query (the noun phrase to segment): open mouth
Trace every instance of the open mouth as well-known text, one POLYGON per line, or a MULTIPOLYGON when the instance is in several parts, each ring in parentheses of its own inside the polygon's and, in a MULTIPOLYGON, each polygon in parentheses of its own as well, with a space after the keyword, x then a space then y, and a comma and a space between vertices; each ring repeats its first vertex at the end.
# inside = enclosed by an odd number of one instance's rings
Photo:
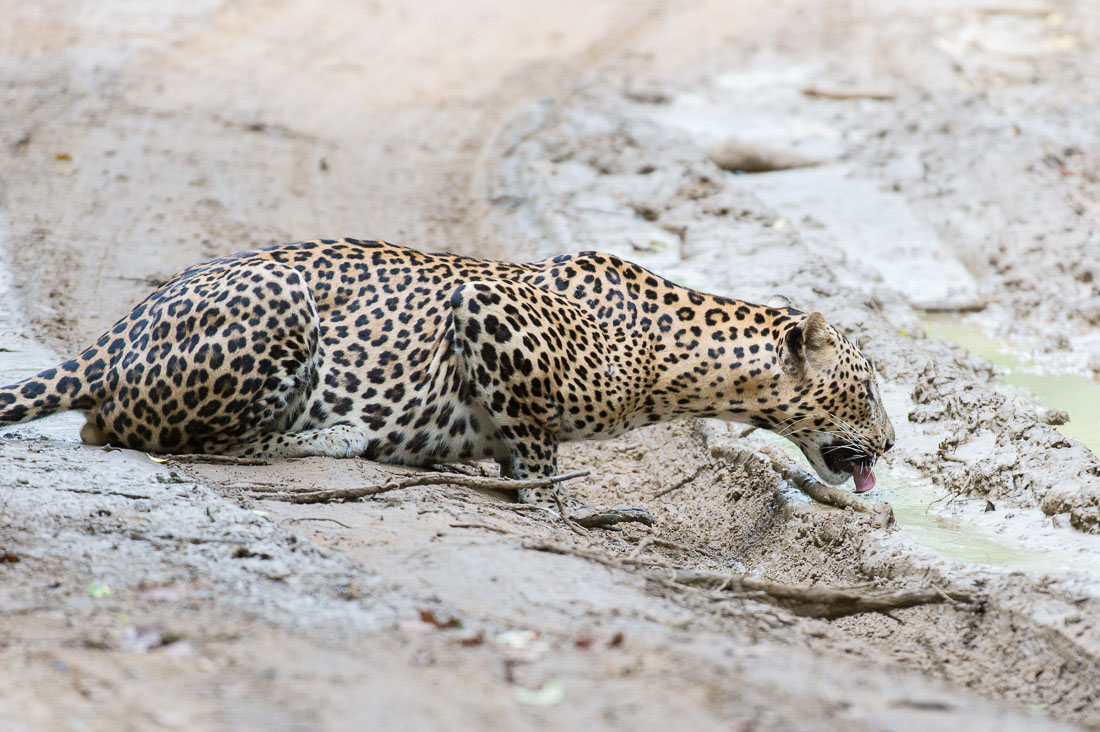
POLYGON ((873 458, 864 451, 846 444, 834 444, 822 448, 822 457, 828 468, 834 472, 851 474, 855 485, 854 492, 858 494, 868 492, 874 487, 876 479, 873 469, 873 458))

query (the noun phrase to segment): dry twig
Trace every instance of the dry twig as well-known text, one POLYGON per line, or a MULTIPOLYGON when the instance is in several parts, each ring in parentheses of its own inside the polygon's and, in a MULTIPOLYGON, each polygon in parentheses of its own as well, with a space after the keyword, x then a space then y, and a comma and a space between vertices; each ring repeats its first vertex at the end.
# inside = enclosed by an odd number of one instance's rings
POLYGON ((248 491, 263 498, 298 504, 307 504, 331 502, 345 502, 409 487, 429 485, 453 485, 481 489, 514 490, 526 488, 540 488, 588 475, 590 471, 575 471, 565 474, 538 479, 518 480, 496 477, 449 474, 416 473, 397 475, 380 484, 349 488, 302 491, 287 491, 253 488, 248 491))
POLYGON ((351 529, 353 527, 336 519, 327 517, 295 517, 293 518, 287 518, 280 521, 279 526, 285 523, 290 524, 296 524, 305 521, 321 521, 334 523, 344 528, 351 529))
POLYGON ((894 92, 884 89, 853 87, 837 87, 833 88, 817 87, 806 87, 801 90, 805 96, 835 100, 869 99, 879 101, 889 101, 895 98, 894 92))
MULTIPOLYGON (((157 461, 178 463, 253 466, 268 465, 275 464, 275 460, 260 458, 251 458, 222 455, 192 454, 178 454, 174 455, 166 455, 161 458, 157 458, 157 461)), ((285 458, 282 460, 293 460, 293 458, 285 458)))
POLYGON ((893 610, 928 604, 948 602, 972 603, 976 600, 969 592, 932 587, 910 590, 888 591, 864 591, 861 586, 839 588, 787 584, 736 574, 681 568, 656 569, 651 563, 629 557, 621 560, 591 549, 579 548, 540 539, 524 541, 524 547, 533 550, 580 557, 625 570, 631 565, 642 565, 650 579, 669 582, 682 586, 715 589, 753 597, 784 608, 797 615, 829 619, 867 612, 887 613, 893 610))
POLYGON ((793 585, 731 574, 693 570, 676 570, 674 581, 684 584, 708 586, 733 580, 732 584, 745 590, 762 593, 774 604, 781 606, 798 615, 823 618, 834 618, 866 612, 885 612, 921 605, 947 602, 973 602, 973 596, 968 592, 931 587, 914 590, 884 591, 866 591, 856 588, 838 588, 818 586, 793 585))
POLYGON ((633 559, 641 555, 641 553, 651 546, 676 550, 685 553, 694 553, 696 550, 682 544, 653 536, 646 536, 641 539, 633 550, 628 554, 628 558, 633 559))
POLYGON ((818 502, 843 508, 851 508, 856 511, 869 514, 875 527, 882 528, 892 525, 894 521, 892 507, 886 502, 872 503, 846 490, 841 490, 823 483, 794 464, 789 458, 770 446, 762 445, 751 447, 740 445, 724 445, 721 450, 728 458, 740 463, 764 462, 784 480, 789 482, 811 498, 818 502))
POLYGON ((151 495, 108 490, 61 487, 61 490, 68 492, 96 495, 113 496, 121 497, 129 499, 139 500, 151 499, 155 497, 151 495))
POLYGON ((570 530, 579 535, 584 536, 586 533, 580 524, 571 518, 562 501, 559 495, 554 494, 553 497, 558 510, 558 514, 561 519, 570 530))
POLYGON ((962 302, 947 302, 923 303, 919 305, 919 309, 928 314, 962 314, 978 312, 986 309, 988 305, 997 301, 996 298, 990 297, 975 300, 962 302))
POLYGON ((700 475, 701 472, 709 466, 705 463, 698 466, 695 471, 691 474, 682 478, 674 484, 658 491, 654 495, 655 499, 661 497, 678 489, 691 482, 700 475))
POLYGON ((486 523, 470 522, 468 523, 450 523, 449 526, 453 528, 482 529, 488 530, 507 535, 519 535, 518 533, 508 528, 486 523))

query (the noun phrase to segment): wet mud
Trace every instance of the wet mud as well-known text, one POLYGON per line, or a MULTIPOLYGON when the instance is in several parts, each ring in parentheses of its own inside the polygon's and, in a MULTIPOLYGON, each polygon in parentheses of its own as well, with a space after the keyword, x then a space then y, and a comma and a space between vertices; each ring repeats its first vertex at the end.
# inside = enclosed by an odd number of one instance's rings
POLYGON ((740 444, 790 449, 780 439, 706 419, 654 426, 609 441, 565 445, 560 468, 592 471, 573 487, 587 502, 647 507, 658 526, 592 532, 513 508, 507 493, 422 486, 347 504, 300 506, 258 498, 251 488, 344 488, 384 478, 390 468, 356 460, 307 459, 252 466, 159 463, 140 453, 79 446, 74 415, 5 431, 0 442, 0 658, 0 711, 19 728, 355 728, 360 726, 553 728, 647 726, 756 729, 1100 728, 1100 476, 1093 408, 1097 352, 1095 259, 1096 131, 1078 110, 1095 98, 1100 15, 1090 4, 868 3, 573 3, 525 15, 485 1, 471 8, 335 5, 324 20, 303 6, 207 3, 119 15, 19 8, 21 33, 0 30, 10 93, 0 102, 3 180, 0 369, 6 380, 34 371, 96 335, 156 281, 195 260, 285 239, 372 234, 425 248, 521 260, 588 248, 614 252, 688 286, 758 302, 780 293, 804 310, 820 310, 874 360, 899 437, 869 498, 891 502, 897 525, 813 503, 766 466, 731 459, 740 444), (964 591, 977 599, 830 620, 799 617, 749 594, 678 586, 653 574, 678 568, 734 573, 794 584, 964 591))

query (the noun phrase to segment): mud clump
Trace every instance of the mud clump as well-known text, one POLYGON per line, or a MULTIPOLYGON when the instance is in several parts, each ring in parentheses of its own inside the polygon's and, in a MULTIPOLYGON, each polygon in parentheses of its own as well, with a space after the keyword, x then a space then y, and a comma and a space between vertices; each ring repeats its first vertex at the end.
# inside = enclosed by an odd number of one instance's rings
POLYGON ((1064 514, 1073 528, 1091 533, 1100 533, 1100 460, 1081 443, 1060 433, 1053 425, 1065 423, 1064 412, 1040 412, 962 376, 960 368, 948 361, 928 364, 919 375, 911 393, 913 408, 909 414, 910 422, 934 427, 941 436, 937 451, 913 462, 936 476, 936 480, 955 494, 1007 498, 1023 506, 1038 506, 1048 517, 1064 514))
POLYGON ((792 151, 752 142, 732 138, 711 148, 707 153, 707 158, 721 169, 729 172, 742 173, 760 173, 818 166, 821 162, 792 151))

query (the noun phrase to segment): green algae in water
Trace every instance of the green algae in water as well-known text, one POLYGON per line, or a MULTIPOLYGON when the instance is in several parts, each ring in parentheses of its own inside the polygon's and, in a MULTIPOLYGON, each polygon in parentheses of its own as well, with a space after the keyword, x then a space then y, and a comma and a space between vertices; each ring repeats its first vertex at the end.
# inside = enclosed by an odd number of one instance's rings
POLYGON ((935 505, 946 500, 943 496, 936 496, 935 490, 917 475, 907 475, 910 471, 888 466, 880 461, 876 468, 877 481, 875 493, 865 497, 869 500, 884 500, 891 504, 897 524, 919 543, 946 557, 961 561, 1020 569, 1031 568, 1049 568, 1051 564, 1045 552, 1029 550, 989 535, 987 531, 967 521, 937 514, 935 505))
POLYGON ((988 337, 978 328, 961 321, 958 316, 926 315, 923 319, 927 337, 938 340, 948 339, 962 347, 991 361, 999 377, 1008 384, 1034 395, 1043 406, 1066 411, 1070 416, 1069 423, 1056 427, 1062 434, 1077 439, 1095 454, 1100 454, 1100 384, 1093 380, 1076 374, 1039 374, 1035 365, 1009 350, 1007 344, 988 337))

